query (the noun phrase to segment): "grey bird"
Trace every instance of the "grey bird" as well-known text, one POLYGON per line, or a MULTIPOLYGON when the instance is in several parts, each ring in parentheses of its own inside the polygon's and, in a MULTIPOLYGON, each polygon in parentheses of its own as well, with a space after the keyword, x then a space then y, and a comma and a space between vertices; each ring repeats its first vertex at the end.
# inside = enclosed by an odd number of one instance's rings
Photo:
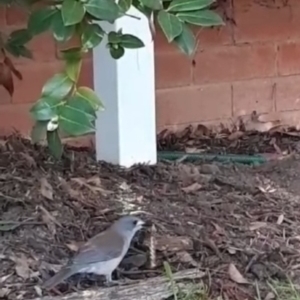
POLYGON ((109 286, 112 282, 112 273, 118 266, 124 257, 128 250, 132 239, 137 231, 141 229, 145 223, 144 221, 134 216, 123 216, 112 224, 108 229, 95 236, 80 247, 76 255, 55 275, 44 283, 42 287, 46 289, 51 289, 74 274, 81 273, 93 273, 99 275, 104 275, 109 286))

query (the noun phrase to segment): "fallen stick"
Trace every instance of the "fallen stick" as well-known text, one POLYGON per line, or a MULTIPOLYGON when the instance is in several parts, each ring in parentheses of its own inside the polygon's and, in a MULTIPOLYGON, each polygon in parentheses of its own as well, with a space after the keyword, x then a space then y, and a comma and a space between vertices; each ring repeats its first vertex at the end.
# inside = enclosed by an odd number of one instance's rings
MULTIPOLYGON (((127 300, 132 300, 136 299, 143 300, 161 300, 170 297, 173 293, 170 287, 168 278, 164 276, 159 276, 159 277, 138 281, 137 283, 128 285, 105 288, 95 290, 91 290, 81 291, 76 293, 72 293, 62 296, 48 296, 36 298, 31 300, 98 300, 102 299, 127 300)), ((187 284, 179 281, 186 280, 202 279, 206 274, 196 269, 187 269, 189 270, 180 271, 173 274, 173 278, 176 282, 177 287, 184 291, 187 284)))

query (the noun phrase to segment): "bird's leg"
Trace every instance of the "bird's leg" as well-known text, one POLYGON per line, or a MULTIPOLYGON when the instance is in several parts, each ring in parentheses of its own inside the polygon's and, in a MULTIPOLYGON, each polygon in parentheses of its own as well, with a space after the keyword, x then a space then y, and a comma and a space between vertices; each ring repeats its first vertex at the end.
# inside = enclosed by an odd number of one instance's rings
POLYGON ((111 273, 106 275, 105 274, 106 282, 106 286, 110 287, 114 285, 118 285, 120 283, 117 281, 112 280, 112 275, 111 273))

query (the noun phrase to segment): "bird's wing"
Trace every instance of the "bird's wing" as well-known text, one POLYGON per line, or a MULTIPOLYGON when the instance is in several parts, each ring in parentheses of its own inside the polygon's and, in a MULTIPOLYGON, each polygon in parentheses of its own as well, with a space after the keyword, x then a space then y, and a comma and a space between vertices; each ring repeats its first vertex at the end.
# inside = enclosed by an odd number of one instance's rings
POLYGON ((96 236, 91 239, 80 248, 77 254, 70 262, 72 264, 87 264, 106 261, 120 257, 124 252, 125 241, 119 234, 110 231, 106 231, 96 236))

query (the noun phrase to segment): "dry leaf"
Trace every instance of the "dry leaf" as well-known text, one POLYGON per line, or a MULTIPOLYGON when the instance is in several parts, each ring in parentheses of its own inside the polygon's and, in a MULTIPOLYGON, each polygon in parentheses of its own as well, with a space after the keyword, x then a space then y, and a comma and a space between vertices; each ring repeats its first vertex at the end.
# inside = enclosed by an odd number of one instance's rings
POLYGON ((99 176, 94 176, 92 177, 86 180, 88 181, 85 181, 89 184, 92 184, 96 186, 101 186, 101 180, 99 176))
POLYGON ((42 261, 40 265, 40 268, 43 270, 51 271, 56 273, 61 269, 63 265, 59 264, 52 264, 42 261))
POLYGON ((196 182, 186 187, 182 188, 181 187, 182 191, 184 191, 186 193, 194 192, 200 190, 202 187, 202 185, 196 182))
POLYGON ((229 254, 233 255, 236 254, 237 250, 233 248, 229 247, 227 250, 229 254))
POLYGON ((56 219, 53 215, 53 212, 52 214, 48 211, 42 206, 38 206, 38 207, 42 212, 43 213, 42 217, 43 223, 44 221, 47 225, 50 231, 54 234, 56 233, 56 225, 60 227, 62 227, 62 226, 56 219))
POLYGON ((278 217, 277 221, 277 225, 281 225, 284 219, 284 215, 282 214, 278 217))
POLYGON ((76 182, 77 183, 81 185, 79 186, 84 186, 91 190, 93 193, 97 193, 97 191, 103 194, 104 195, 112 194, 113 192, 114 191, 109 191, 104 189, 100 187, 94 186, 92 186, 89 184, 87 182, 84 178, 71 178, 71 180, 76 182))
POLYGON ((231 280, 237 283, 242 284, 248 284, 249 282, 243 277, 234 264, 231 263, 229 266, 228 273, 231 280))
POLYGON ((263 299, 265 300, 269 300, 276 299, 276 295, 272 292, 268 292, 265 298, 263 299))
POLYGON ((81 186, 86 186, 87 185, 85 179, 83 178, 77 177, 79 178, 71 178, 71 180, 77 183, 81 186))
POLYGON ((130 190, 130 186, 125 182, 124 182, 119 186, 120 188, 121 189, 125 191, 126 191, 130 190))
POLYGON ((21 152, 20 154, 26 161, 29 167, 33 167, 36 168, 36 166, 37 166, 35 161, 34 158, 29 155, 29 154, 21 152))
POLYGON ((144 197, 145 196, 141 195, 137 197, 136 200, 138 203, 142 203, 144 198, 144 197))
POLYGON ((177 252, 176 254, 176 258, 175 258, 177 262, 186 263, 188 263, 193 266, 196 267, 198 266, 198 264, 192 257, 189 253, 185 251, 180 251, 182 252, 177 252))
POLYGON ((69 195, 71 199, 73 199, 77 200, 82 198, 82 193, 81 195, 80 191, 75 190, 71 188, 71 187, 63 178, 59 177, 59 179, 63 188, 69 195))
POLYGON ((259 229, 267 226, 267 223, 265 222, 252 222, 249 228, 251 231, 257 230, 259 229))
POLYGON ((238 131, 236 131, 232 133, 228 136, 228 140, 229 140, 231 141, 236 140, 242 137, 243 135, 244 137, 244 132, 238 131))
POLYGON ((66 245, 71 251, 76 252, 78 251, 80 245, 76 242, 69 242, 71 243, 67 243, 66 245))
POLYGON ((195 130, 194 130, 193 134, 198 137, 209 136, 211 131, 209 128, 202 124, 199 124, 195 130))
POLYGON ((46 178, 42 178, 40 181, 41 184, 40 189, 41 194, 46 198, 50 200, 53 200, 53 189, 51 185, 49 183, 46 178))
POLYGON ((15 269, 18 276, 24 278, 22 279, 26 279, 30 278, 31 272, 31 271, 28 264, 27 259, 24 255, 21 255, 21 257, 13 257, 12 259, 15 263, 16 264, 15 269))
POLYGON ((7 279, 13 275, 13 273, 9 274, 8 274, 0 278, 0 284, 3 284, 7 279))
POLYGON ((213 222, 212 221, 212 225, 215 227, 215 231, 213 232, 214 236, 216 234, 222 235, 225 235, 226 233, 224 229, 225 228, 223 228, 217 224, 213 222))
POLYGON ((39 286, 34 286, 34 288, 36 292, 39 297, 42 297, 42 293, 43 295, 42 290, 39 286))
POLYGON ((23 78, 22 75, 15 67, 13 63, 9 58, 9 57, 6 56, 4 59, 4 61, 3 61, 5 65, 9 67, 9 68, 16 77, 20 80, 24 79, 23 78))
POLYGON ((0 298, 2 299, 6 299, 9 294, 11 290, 8 288, 1 288, 0 291, 0 298))

